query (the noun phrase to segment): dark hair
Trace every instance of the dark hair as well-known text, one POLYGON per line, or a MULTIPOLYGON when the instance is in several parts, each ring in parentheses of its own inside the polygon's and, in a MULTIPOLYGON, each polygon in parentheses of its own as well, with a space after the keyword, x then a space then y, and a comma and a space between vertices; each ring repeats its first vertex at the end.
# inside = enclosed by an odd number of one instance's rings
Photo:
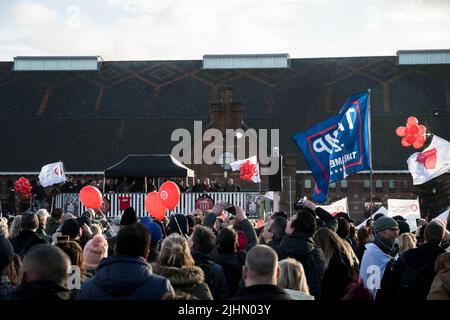
POLYGON ((348 221, 341 217, 337 219, 338 225, 337 231, 336 232, 340 238, 344 239, 348 237, 349 236, 350 228, 348 221))
POLYGON ((54 245, 64 251, 69 257, 71 261, 71 264, 80 267, 81 271, 84 268, 83 263, 83 252, 81 246, 75 241, 59 241, 54 245))
POLYGON ((143 224, 135 223, 127 226, 123 226, 120 230, 117 235, 115 247, 115 255, 135 256, 146 257, 148 253, 150 247, 151 237, 149 231, 143 224))
POLYGON ((236 242, 237 236, 235 231, 231 229, 227 228, 222 228, 219 232, 217 236, 217 244, 220 249, 226 253, 232 253, 236 252, 236 242))
POLYGON ((432 221, 426 225, 424 233, 424 237, 426 242, 430 244, 436 245, 440 245, 444 237, 445 231, 444 225, 440 222, 436 221, 432 221))
POLYGON ((64 212, 63 209, 59 208, 56 208, 51 212, 51 216, 56 219, 59 219, 60 220, 64 212))
POLYGON ((357 244, 360 246, 362 246, 366 244, 371 234, 371 231, 369 227, 363 226, 357 232, 357 244))
POLYGON ((274 212, 272 216, 272 218, 281 217, 286 218, 284 219, 288 219, 288 216, 286 212, 282 211, 276 211, 278 212, 274 212))
POLYGON ((311 237, 313 236, 316 229, 316 220, 314 212, 311 209, 307 208, 302 208, 297 211, 297 213, 295 218, 291 223, 291 228, 295 230, 296 231, 300 231, 305 233, 309 236, 311 237))
POLYGON ((207 254, 214 248, 216 239, 214 234, 211 229, 203 226, 198 225, 194 227, 194 231, 192 235, 193 247, 194 250, 207 254))
POLYGON ((283 217, 279 216, 278 216, 273 219, 273 221, 270 226, 270 230, 269 230, 273 235, 272 240, 279 241, 286 235, 286 231, 285 233, 287 223, 287 219, 283 217))

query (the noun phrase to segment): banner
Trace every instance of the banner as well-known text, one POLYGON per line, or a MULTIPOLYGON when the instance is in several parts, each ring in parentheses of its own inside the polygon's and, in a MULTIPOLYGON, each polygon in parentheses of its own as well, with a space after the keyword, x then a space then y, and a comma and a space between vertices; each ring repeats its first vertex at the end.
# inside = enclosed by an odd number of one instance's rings
POLYGON ((327 211, 334 216, 335 215, 339 212, 344 212, 348 214, 349 213, 348 208, 348 203, 347 198, 343 198, 343 199, 336 201, 329 205, 324 205, 320 206, 320 204, 318 207, 322 208, 327 211))
POLYGON ((420 219, 420 211, 419 200, 417 199, 410 200, 406 199, 387 199, 389 216, 392 217, 399 215, 405 218, 410 227, 410 231, 413 232, 417 230, 416 219, 420 219))
POLYGON ((389 216, 389 213, 387 209, 383 206, 382 206, 368 218, 366 219, 361 223, 357 226, 356 225, 356 229, 360 229, 361 227, 365 226, 367 222, 369 219, 373 219, 375 215, 379 214, 380 213, 386 216, 389 216))
POLYGON ((249 175, 250 180, 254 182, 255 183, 259 183, 261 182, 260 175, 259 164, 256 156, 252 156, 252 157, 242 160, 240 160, 230 163, 230 166, 233 171, 237 171, 240 170, 241 172, 241 180, 243 174, 249 175), (254 169, 253 171, 249 172, 244 172, 244 168, 246 168, 248 164, 252 164, 254 169))
POLYGON ((61 183, 66 181, 67 179, 65 175, 62 162, 54 162, 56 163, 51 163, 46 165, 42 167, 40 172, 39 177, 40 184, 44 187, 51 186, 51 185, 61 183))
POLYGON ((447 141, 439 137, 434 135, 431 144, 422 152, 413 153, 407 160, 409 170, 412 176, 414 185, 422 184, 436 177, 449 171, 450 169, 450 142, 447 141))
POLYGON ((322 203, 326 200, 328 193, 328 187, 329 183, 339 181, 345 179, 348 175, 371 168, 370 157, 370 140, 368 91, 350 96, 338 114, 312 127, 304 132, 298 133, 293 136, 294 141, 302 152, 316 180, 316 185, 312 196, 315 201, 322 203))

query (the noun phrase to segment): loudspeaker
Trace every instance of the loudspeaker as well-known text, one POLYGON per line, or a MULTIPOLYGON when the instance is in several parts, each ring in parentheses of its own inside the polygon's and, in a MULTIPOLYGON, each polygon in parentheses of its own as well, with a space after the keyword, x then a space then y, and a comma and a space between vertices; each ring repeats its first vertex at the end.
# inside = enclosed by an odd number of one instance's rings
POLYGON ((282 176, 283 178, 282 169, 283 166, 282 161, 282 157, 281 156, 275 157, 273 158, 279 158, 274 160, 277 161, 278 159, 279 167, 277 173, 273 175, 269 175, 269 191, 282 191, 283 189, 282 176))

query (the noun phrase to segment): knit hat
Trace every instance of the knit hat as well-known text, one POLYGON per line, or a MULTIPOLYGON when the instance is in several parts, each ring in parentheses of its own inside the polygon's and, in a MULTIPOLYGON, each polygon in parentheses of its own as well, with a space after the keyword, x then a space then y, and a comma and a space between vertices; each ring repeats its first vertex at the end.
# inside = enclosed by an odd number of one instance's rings
POLYGON ((375 232, 378 232, 387 229, 391 228, 398 227, 398 223, 392 218, 391 217, 383 216, 376 220, 374 224, 374 228, 375 232))
POLYGON ((66 235, 70 237, 70 239, 72 239, 76 238, 79 234, 80 230, 80 226, 76 220, 74 219, 68 219, 62 224, 61 231, 62 235, 66 235))
POLYGON ((1 236, 0 239, 0 274, 1 276, 1 271, 8 266, 13 259, 14 257, 14 250, 9 240, 1 236))
POLYGON ((138 222, 137 216, 135 211, 134 208, 130 207, 129 207, 124 210, 124 211, 121 218, 120 225, 130 225, 134 223, 138 222))
POLYGON ((87 268, 96 268, 100 262, 102 258, 107 258, 108 254, 108 244, 106 240, 103 235, 97 234, 90 240, 86 244, 83 251, 83 256, 84 262, 87 268))
POLYGON ((399 228, 400 231, 399 234, 405 233, 409 233, 410 232, 410 228, 409 224, 405 221, 401 220, 397 220, 397 221, 399 228))
POLYGON ((156 223, 149 217, 145 217, 141 218, 140 223, 144 224, 147 228, 149 231, 151 235, 151 246, 155 245, 158 243, 162 236, 162 231, 160 226, 156 223))
POLYGON ((177 233, 183 235, 188 235, 189 231, 188 222, 184 214, 175 214, 171 215, 169 219, 168 234, 177 233))
POLYGON ((37 215, 34 213, 27 213, 23 215, 21 221, 21 229, 30 230, 38 229, 39 225, 39 221, 37 215))

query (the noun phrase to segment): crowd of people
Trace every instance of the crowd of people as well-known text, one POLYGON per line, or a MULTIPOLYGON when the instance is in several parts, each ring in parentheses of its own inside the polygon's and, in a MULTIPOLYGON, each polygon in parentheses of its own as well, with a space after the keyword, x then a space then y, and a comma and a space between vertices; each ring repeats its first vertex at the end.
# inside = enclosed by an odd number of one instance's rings
POLYGON ((450 259, 448 221, 421 221, 417 232, 411 233, 403 218, 377 215, 357 230, 348 214, 342 213, 334 216, 305 199, 292 217, 283 212, 277 212, 268 216, 263 226, 256 228, 255 223, 249 220, 242 208, 235 207, 235 216, 224 211, 225 202, 217 202, 212 209, 205 212, 198 210, 189 214, 173 214, 159 222, 147 216, 139 220, 133 207, 126 208, 121 216, 109 221, 103 218, 97 219, 92 209, 77 217, 55 208, 50 214, 45 209, 0 219, 0 299, 27 300, 168 300, 175 299, 198 300, 314 300, 330 301, 343 300, 419 301, 429 299, 450 299, 450 259))

